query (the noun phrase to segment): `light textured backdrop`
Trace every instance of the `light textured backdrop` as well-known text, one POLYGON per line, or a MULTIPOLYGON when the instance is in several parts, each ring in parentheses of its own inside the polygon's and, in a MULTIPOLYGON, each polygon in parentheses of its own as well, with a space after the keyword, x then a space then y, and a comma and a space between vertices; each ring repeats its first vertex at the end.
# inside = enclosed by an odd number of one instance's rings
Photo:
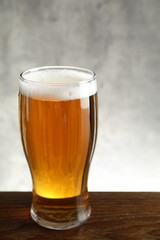
POLYGON ((160 0, 83 0, 79 1, 71 0, 0 0, 0 190, 31 190, 31 181, 29 171, 22 149, 19 132, 17 104, 18 80, 20 72, 29 68, 46 65, 68 65, 89 68, 97 73, 99 90, 99 132, 97 146, 90 170, 89 183, 89 190, 100 191, 139 191, 160 190, 160 30, 160 0))

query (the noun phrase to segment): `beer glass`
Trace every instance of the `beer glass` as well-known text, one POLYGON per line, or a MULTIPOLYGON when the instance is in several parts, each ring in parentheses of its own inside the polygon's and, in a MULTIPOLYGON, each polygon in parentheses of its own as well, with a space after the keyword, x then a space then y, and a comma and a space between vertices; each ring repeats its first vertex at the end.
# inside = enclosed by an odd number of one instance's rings
POLYGON ((89 204, 89 196, 87 188, 87 183, 90 164, 94 152, 97 134, 97 86, 95 73, 89 70, 80 68, 60 66, 45 66, 47 67, 33 68, 20 74, 19 89, 19 118, 22 143, 25 155, 31 172, 33 187, 32 196, 31 215, 32 219, 40 225, 47 228, 60 230, 72 228, 80 225, 87 220, 91 212, 91 208, 89 204))

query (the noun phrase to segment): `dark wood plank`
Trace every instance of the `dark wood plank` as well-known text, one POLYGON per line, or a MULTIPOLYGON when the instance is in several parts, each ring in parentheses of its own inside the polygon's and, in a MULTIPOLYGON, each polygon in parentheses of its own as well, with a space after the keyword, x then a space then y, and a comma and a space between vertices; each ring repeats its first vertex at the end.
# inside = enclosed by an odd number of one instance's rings
POLYGON ((24 193, 16 192, 10 193, 8 192, 4 193, 0 192, 0 239, 5 240, 31 240, 35 239, 58 240, 89 240, 93 239, 100 240, 143 240, 156 240, 160 239, 160 193, 90 193, 90 200, 92 208, 92 215, 86 224, 74 229, 63 231, 56 231, 43 228, 34 223, 30 217, 30 213, 29 213, 31 201, 31 193, 24 193))

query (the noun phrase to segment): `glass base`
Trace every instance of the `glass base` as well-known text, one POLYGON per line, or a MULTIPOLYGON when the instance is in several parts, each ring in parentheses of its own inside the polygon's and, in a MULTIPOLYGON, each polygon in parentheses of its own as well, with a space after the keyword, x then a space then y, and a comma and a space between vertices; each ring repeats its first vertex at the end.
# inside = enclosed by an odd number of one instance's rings
POLYGON ((89 217, 91 213, 91 208, 89 204, 89 196, 87 191, 84 192, 84 193, 78 196, 69 198, 59 199, 50 199, 44 198, 38 195, 33 192, 33 196, 31 210, 31 216, 34 221, 43 227, 58 230, 63 230, 72 228, 77 227, 84 223, 89 217))
POLYGON ((47 228, 55 230, 65 230, 77 227, 81 225, 87 221, 87 220, 90 216, 91 212, 91 208, 89 207, 87 211, 81 215, 82 214, 77 215, 78 219, 68 222, 59 222, 46 220, 40 217, 34 212, 33 208, 31 208, 31 216, 34 221, 41 226, 47 228))

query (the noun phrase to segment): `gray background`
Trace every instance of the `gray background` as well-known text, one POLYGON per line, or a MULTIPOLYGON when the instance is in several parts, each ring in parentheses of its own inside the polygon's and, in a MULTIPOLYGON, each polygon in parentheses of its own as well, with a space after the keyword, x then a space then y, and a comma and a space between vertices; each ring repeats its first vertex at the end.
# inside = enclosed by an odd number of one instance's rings
POLYGON ((83 0, 79 1, 73 0, 0 0, 0 190, 31 190, 31 181, 29 171, 22 149, 19 135, 17 101, 19 73, 29 68, 46 65, 68 65, 89 68, 97 73, 99 92, 99 133, 96 151, 92 162, 89 179, 89 190, 100 191, 137 191, 160 190, 160 71, 160 0, 83 0))

